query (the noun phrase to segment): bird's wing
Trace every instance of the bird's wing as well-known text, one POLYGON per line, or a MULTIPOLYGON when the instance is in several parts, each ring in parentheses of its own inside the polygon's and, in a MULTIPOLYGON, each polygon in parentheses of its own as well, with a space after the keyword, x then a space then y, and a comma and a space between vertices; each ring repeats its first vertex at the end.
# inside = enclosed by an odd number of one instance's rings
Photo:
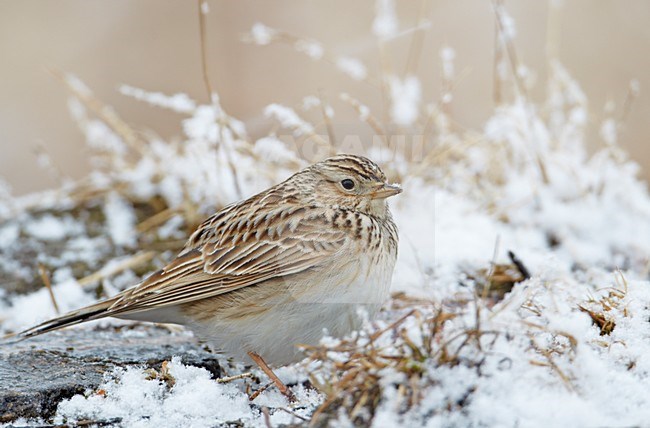
POLYGON ((346 230, 334 229, 321 209, 298 209, 287 213, 277 213, 277 217, 265 215, 265 220, 255 224, 254 218, 242 223, 237 222, 237 215, 222 222, 210 222, 212 230, 204 234, 205 238, 194 248, 186 250, 166 267, 152 275, 137 287, 124 291, 108 310, 107 316, 153 309, 171 305, 183 304, 226 293, 274 278, 287 276, 317 267, 349 243, 349 235, 346 230))

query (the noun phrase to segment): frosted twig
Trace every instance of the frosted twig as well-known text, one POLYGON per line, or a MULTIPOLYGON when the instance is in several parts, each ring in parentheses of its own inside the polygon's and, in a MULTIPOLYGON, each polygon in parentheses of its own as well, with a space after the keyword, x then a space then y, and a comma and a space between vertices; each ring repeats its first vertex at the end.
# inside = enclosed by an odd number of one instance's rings
POLYGON ((502 4, 502 0, 493 0, 493 7, 496 19, 497 30, 498 38, 497 42, 502 43, 508 56, 513 78, 519 93, 527 100, 529 100, 527 90, 517 70, 519 63, 515 48, 511 38, 506 36, 507 32, 505 27, 506 25, 504 22, 505 18, 502 4))
POLYGON ((102 103, 99 99, 94 96, 92 92, 85 87, 80 87, 81 83, 76 77, 64 73, 57 69, 49 68, 48 71, 65 85, 81 102, 85 106, 94 113, 110 128, 130 147, 142 155, 146 152, 146 143, 138 137, 137 132, 133 129, 110 107, 102 103))

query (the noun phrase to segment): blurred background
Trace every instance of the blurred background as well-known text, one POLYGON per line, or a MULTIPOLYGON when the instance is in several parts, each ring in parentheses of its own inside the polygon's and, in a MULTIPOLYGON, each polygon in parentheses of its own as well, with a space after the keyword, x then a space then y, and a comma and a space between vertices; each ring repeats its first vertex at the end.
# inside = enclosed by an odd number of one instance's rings
MULTIPOLYGON (((202 76, 197 2, 172 0, 60 0, 56 2, 6 0, 0 3, 0 172, 17 194, 57 186, 50 175, 36 165, 36 151, 39 146, 48 152, 56 166, 68 177, 80 177, 88 171, 84 141, 67 111, 67 89, 47 71, 48 67, 73 73, 83 80, 103 102, 113 106, 123 118, 138 128, 150 129, 166 139, 180 134, 180 116, 121 96, 116 88, 121 84, 168 93, 183 92, 204 103, 207 98, 202 76)), ((329 64, 315 61, 285 45, 258 46, 240 41, 256 22, 320 41, 333 55, 358 57, 372 70, 381 69, 377 43, 371 31, 375 8, 375 1, 242 0, 238 1, 209 0, 210 12, 207 16, 208 64, 212 81, 224 107, 234 117, 244 120, 252 137, 264 135, 271 125, 261 114, 266 105, 276 102, 292 106, 299 105, 303 97, 321 92, 334 101, 340 92, 349 92, 374 109, 382 103, 377 90, 362 82, 353 81, 329 64)), ((518 60, 535 73, 537 83, 531 97, 543 101, 549 57, 557 57, 580 84, 589 99, 590 147, 594 149, 603 145, 598 133, 608 103, 620 117, 631 80, 637 79, 641 90, 625 119, 620 143, 642 166, 646 180, 650 169, 650 119, 650 2, 643 0, 558 0, 527 2, 509 0, 503 3, 515 22, 518 60)), ((459 126, 479 130, 494 109, 493 76, 495 20, 490 0, 404 0, 397 3, 400 29, 415 27, 422 18, 431 23, 423 41, 417 74, 422 80, 423 97, 434 102, 441 95, 440 49, 446 45, 454 48, 457 80, 451 112, 459 126)), ((393 63, 388 65, 401 74, 412 35, 406 35, 387 44, 393 63)), ((356 113, 333 101, 337 122, 355 123, 356 113)))

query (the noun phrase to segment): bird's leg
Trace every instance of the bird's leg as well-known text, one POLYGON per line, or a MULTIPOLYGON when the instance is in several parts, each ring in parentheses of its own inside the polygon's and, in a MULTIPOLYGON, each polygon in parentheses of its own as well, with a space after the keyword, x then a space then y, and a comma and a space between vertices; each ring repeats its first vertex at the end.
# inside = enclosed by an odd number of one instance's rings
POLYGON ((248 355, 258 366, 273 382, 282 394, 291 402, 295 402, 296 398, 291 389, 284 384, 277 376, 259 354, 258 354, 249 350, 248 355))

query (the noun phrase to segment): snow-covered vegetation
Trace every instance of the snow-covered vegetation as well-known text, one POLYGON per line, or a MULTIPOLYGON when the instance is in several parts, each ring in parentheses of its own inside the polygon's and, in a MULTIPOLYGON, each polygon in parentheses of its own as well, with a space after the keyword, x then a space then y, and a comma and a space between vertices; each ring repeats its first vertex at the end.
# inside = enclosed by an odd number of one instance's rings
MULTIPOLYGON (((498 28, 500 102, 482 129, 458 130, 447 107, 453 100, 455 51, 444 45, 439 53, 445 81, 440 96, 422 93, 419 77, 371 69, 358 59, 333 57, 321 43, 257 23, 245 40, 261 46, 283 42, 315 60, 327 62, 358 83, 372 85, 385 94, 387 114, 372 111, 352 93, 341 93, 338 108, 352 108, 377 137, 365 143, 351 135, 334 142, 328 130, 336 125, 335 105, 308 93, 300 107, 270 104, 263 113, 277 124, 267 136, 251 139, 244 123, 229 115, 215 94, 207 105, 181 94, 169 95, 123 86, 123 95, 183 114, 183 138, 164 142, 152 134, 138 132, 72 75, 61 76, 71 91, 70 110, 92 150, 93 173, 80 182, 68 182, 49 192, 17 198, 0 187, 0 271, 17 285, 0 290, 0 332, 16 331, 55 314, 50 292, 39 284, 45 276, 61 311, 72 309, 135 284, 142 276, 171 258, 195 225, 219 207, 273 185, 303 166, 330 153, 355 151, 375 159, 406 191, 392 202, 401 240, 392 296, 377 320, 369 320, 363 330, 345 338, 324 337, 321 346, 306 349, 304 363, 277 370, 281 378, 292 384, 299 401, 291 403, 271 387, 249 403, 246 378, 222 384, 210 379, 209 372, 172 360, 161 374, 132 368, 107 374, 104 386, 60 403, 54 423, 119 418, 125 426, 213 426, 237 420, 246 426, 312 423, 325 426, 625 426, 646 424, 650 416, 650 197, 636 165, 616 143, 622 124, 611 118, 602 124, 600 150, 587 153, 588 98, 559 62, 552 63, 544 101, 532 99, 525 68, 514 56, 515 25, 500 5, 495 10, 498 28)), ((426 31, 427 25, 402 30, 391 0, 379 0, 372 30, 382 44, 404 31, 426 31)), ((241 364, 231 363, 228 376, 247 371, 241 364)))

